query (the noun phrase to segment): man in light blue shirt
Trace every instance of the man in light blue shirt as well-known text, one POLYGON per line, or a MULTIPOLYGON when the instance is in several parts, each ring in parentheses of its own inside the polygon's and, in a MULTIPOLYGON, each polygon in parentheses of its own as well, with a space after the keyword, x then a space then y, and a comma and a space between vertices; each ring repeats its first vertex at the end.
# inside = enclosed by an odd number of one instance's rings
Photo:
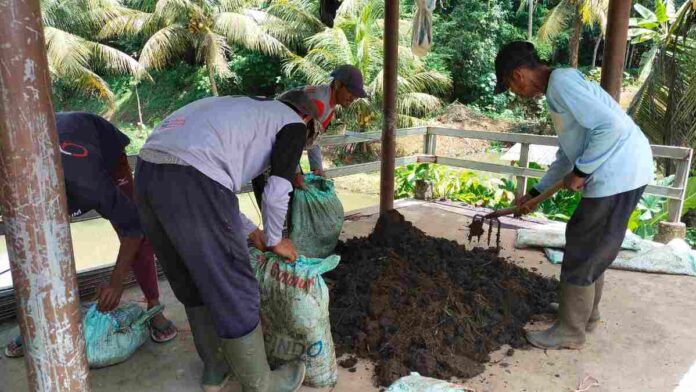
POLYGON ((593 330, 600 318, 598 307, 604 283, 604 272, 617 256, 628 225, 628 221, 646 186, 653 179, 653 163, 651 149, 647 139, 639 128, 611 96, 595 83, 587 81, 577 69, 553 69, 540 61, 533 45, 528 42, 516 41, 503 46, 496 58, 497 94, 509 89, 515 94, 529 99, 546 95, 549 112, 558 136, 559 148, 556 158, 543 178, 526 196, 516 202, 521 205, 562 179, 566 189, 582 192, 582 200, 567 225, 565 254, 561 272, 560 302, 557 320, 549 330, 528 332, 526 337, 533 346, 546 349, 579 348, 585 343, 585 332, 593 330))

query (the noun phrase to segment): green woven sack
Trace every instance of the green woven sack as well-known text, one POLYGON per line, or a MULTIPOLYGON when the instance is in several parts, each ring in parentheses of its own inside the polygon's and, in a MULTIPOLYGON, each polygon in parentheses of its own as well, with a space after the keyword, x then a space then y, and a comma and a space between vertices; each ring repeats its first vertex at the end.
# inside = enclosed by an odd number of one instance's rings
POLYGON ((292 215, 290 233, 290 238, 294 244, 299 254, 303 255, 309 258, 324 258, 333 254, 342 228, 344 217, 343 207, 335 192, 333 181, 311 174, 306 174, 304 179, 308 189, 295 189, 291 209, 292 215))

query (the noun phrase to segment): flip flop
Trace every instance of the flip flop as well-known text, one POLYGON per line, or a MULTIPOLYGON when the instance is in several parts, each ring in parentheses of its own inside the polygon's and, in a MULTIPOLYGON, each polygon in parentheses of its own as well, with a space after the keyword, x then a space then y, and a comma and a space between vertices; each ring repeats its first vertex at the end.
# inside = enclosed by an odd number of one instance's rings
POLYGON ((4 355, 9 358, 19 358, 24 356, 24 352, 23 343, 19 334, 15 339, 14 339, 6 346, 4 351, 4 355))
POLYGON ((153 341, 157 343, 163 343, 168 342, 174 339, 178 334, 178 330, 172 321, 168 320, 164 326, 160 327, 150 324, 150 336, 153 341), (160 336, 158 339, 158 334, 160 336))

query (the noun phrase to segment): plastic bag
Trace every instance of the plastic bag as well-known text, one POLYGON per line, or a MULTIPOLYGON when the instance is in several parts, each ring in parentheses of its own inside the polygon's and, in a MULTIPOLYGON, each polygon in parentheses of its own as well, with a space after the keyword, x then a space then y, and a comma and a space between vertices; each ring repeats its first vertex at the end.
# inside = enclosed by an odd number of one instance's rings
POLYGON ((446 381, 424 377, 417 372, 413 372, 408 376, 403 377, 394 382, 385 392, 460 392, 462 391, 473 392, 475 391, 460 384, 451 383, 446 381))
MULTIPOLYGON (((515 245, 516 248, 538 247, 559 248, 564 248, 566 240, 565 237, 565 228, 559 229, 518 229, 515 245)), ((639 251, 643 240, 638 236, 628 230, 621 245, 622 249, 639 251)))
POLYGON ((417 10, 414 16, 412 30, 412 53, 419 57, 425 56, 432 45, 432 15, 437 3, 437 0, 416 0, 417 10))
MULTIPOLYGON (((666 245, 645 241, 640 251, 621 251, 609 268, 643 272, 672 274, 696 276, 696 258, 694 253, 686 242, 680 239, 675 239, 666 245)), ((564 253, 562 249, 544 248, 547 259, 554 264, 562 264, 564 253)))
POLYGON ((141 345, 145 343, 149 335, 149 320, 155 315, 162 311, 163 306, 154 307, 146 312, 136 303, 129 302, 123 304, 113 311, 108 313, 98 312, 96 303, 83 304, 83 327, 85 338, 87 359, 91 368, 100 368, 120 363, 128 359, 141 345))
POLYGON ((295 246, 299 254, 311 257, 323 258, 333 254, 336 245, 344 222, 344 212, 343 207, 335 192, 333 181, 311 174, 305 174, 306 190, 300 189, 295 189, 292 204, 292 215, 290 233, 289 237, 295 246))
POLYGON ((329 291, 320 274, 333 270, 339 263, 341 257, 334 255, 324 259, 299 257, 295 263, 289 265, 273 253, 264 253, 252 247, 250 253, 252 267, 259 283, 261 298, 261 314, 267 355, 271 366, 275 367, 292 360, 301 359, 305 362, 307 370, 304 384, 313 387, 334 386, 337 380, 337 366, 329 316, 329 291))

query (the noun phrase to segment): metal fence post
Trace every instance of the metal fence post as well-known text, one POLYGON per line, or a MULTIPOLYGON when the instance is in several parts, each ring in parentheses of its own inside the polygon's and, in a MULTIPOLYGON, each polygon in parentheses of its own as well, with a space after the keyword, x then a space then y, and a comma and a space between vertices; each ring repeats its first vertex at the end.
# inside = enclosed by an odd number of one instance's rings
MULTIPOLYGON (((521 143, 519 166, 523 168, 529 168, 529 155, 530 143, 521 143)), ((527 182, 527 176, 517 176, 517 182, 516 197, 520 198, 526 194, 527 182)))
POLYGON ((670 199, 668 202, 668 216, 669 222, 675 223, 679 222, 682 214, 684 199, 686 195, 686 189, 688 182, 689 173, 693 151, 690 149, 688 157, 684 160, 679 160, 676 166, 676 171, 673 185, 682 188, 682 193, 679 200, 670 199))
POLYGON ((51 87, 42 26, 39 0, 0 0, 0 114, 0 195, 3 219, 6 225, 6 240, 15 292, 18 302, 18 319, 24 341, 25 361, 30 391, 40 392, 90 392, 75 270, 58 142, 50 91, 51 87))
POLYGON ((436 151, 436 147, 437 135, 431 133, 430 131, 430 127, 428 127, 427 130, 426 134, 424 136, 424 144, 423 153, 427 155, 435 155, 436 151))

